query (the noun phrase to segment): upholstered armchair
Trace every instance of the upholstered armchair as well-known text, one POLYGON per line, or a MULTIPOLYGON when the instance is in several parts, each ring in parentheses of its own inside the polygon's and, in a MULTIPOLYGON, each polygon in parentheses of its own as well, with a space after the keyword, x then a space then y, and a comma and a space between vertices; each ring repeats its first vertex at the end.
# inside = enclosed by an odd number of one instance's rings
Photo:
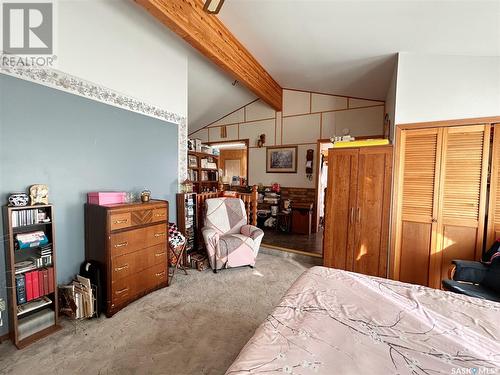
POLYGON ((450 273, 450 279, 446 279, 442 281, 443 289, 461 294, 484 299, 500 302, 500 241, 497 241, 489 251, 482 257, 482 262, 459 260, 452 260, 454 266, 450 273))
POLYGON ((214 272, 223 268, 230 268, 248 265, 252 267, 255 265, 256 259, 264 233, 261 229, 247 224, 247 218, 244 203, 240 198, 232 198, 222 197, 209 199, 205 200, 205 220, 202 232, 210 264, 214 272))

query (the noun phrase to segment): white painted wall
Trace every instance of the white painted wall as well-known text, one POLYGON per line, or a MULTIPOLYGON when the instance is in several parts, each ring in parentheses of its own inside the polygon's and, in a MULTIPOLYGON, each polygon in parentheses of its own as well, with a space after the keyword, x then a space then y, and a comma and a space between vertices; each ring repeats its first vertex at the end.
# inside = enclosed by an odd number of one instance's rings
POLYGON ((500 57, 451 56, 399 53, 396 104, 396 124, 442 120, 494 116, 500 115, 500 57))
POLYGON ((55 34, 57 41, 58 70, 62 71, 104 86, 183 116, 187 116, 188 64, 188 46, 175 34, 158 22, 140 6, 129 0, 57 0, 57 30, 55 34))

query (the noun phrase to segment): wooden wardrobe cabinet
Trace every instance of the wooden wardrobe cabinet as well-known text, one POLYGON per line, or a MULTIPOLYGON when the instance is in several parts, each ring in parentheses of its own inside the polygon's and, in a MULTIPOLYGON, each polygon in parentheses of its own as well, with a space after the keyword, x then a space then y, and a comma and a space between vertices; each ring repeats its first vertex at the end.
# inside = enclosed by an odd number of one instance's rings
POLYGON ((335 149, 330 149, 328 156, 328 185, 325 203, 325 224, 323 257, 325 266, 376 276, 387 277, 387 263, 390 203, 392 168, 392 146, 373 146, 371 147, 335 149))
POLYGON ((480 258, 482 252, 485 228, 485 218, 490 140, 490 125, 473 125, 465 126, 402 130, 398 132, 399 156, 399 164, 395 181, 395 191, 394 246, 391 264, 391 277, 406 282, 440 288, 442 279, 446 278, 453 259, 475 260, 480 258))
POLYGON ((168 282, 168 253, 167 249, 168 231, 168 202, 154 200, 147 203, 139 203, 106 205, 102 206, 89 204, 85 204, 86 239, 85 244, 86 260, 97 262, 101 270, 102 283, 101 300, 105 313, 109 317, 131 302, 154 290, 167 286, 168 282))

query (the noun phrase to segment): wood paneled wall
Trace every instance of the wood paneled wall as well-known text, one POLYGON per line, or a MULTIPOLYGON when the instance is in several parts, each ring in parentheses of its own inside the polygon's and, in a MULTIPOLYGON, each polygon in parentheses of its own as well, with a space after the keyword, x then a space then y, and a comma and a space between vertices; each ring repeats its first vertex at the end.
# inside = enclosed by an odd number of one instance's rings
POLYGON ((219 162, 219 166, 224 172, 225 164, 225 160, 240 160, 240 176, 247 177, 247 161, 248 163, 247 157, 248 151, 247 149, 241 150, 232 150, 226 149, 220 151, 219 162))

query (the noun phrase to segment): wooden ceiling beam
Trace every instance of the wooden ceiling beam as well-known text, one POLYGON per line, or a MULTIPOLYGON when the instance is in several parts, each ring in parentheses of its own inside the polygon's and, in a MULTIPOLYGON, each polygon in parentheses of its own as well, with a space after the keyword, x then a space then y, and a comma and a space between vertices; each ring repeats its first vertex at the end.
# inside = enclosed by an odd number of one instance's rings
POLYGON ((135 0, 157 19, 176 33, 187 42, 244 85, 251 91, 277 111, 282 111, 282 90, 280 86, 216 16, 208 14, 203 10, 203 0, 135 0))

